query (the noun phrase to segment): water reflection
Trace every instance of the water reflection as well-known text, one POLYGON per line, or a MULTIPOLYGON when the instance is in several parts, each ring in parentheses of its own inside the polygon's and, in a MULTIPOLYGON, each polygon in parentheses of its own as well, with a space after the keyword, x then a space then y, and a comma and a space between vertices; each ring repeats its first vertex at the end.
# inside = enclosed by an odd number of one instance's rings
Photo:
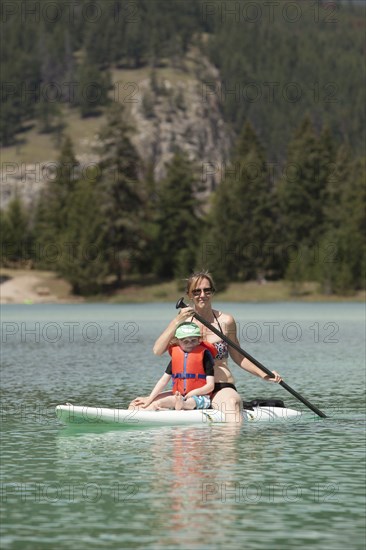
MULTIPOLYGON (((114 506, 120 504, 116 491, 119 487, 120 496, 125 498, 129 495, 128 503, 135 518, 141 514, 150 533, 156 535, 158 546, 178 547, 189 539, 200 545, 221 537, 220 529, 209 518, 221 513, 223 488, 234 486, 236 482, 236 466, 239 461, 239 448, 242 431, 239 425, 227 426, 183 427, 144 431, 124 431, 100 433, 86 433, 71 437, 63 435, 57 439, 58 459, 56 466, 61 474, 78 482, 100 483, 99 494, 103 495, 103 487, 114 487, 114 506), (105 462, 108 456, 108 468, 105 462)), ((224 513, 229 521, 232 512, 230 507, 236 505, 235 500, 226 507, 224 513)), ((97 497, 97 487, 93 494, 97 497)), ((104 505, 109 505, 105 498, 104 505)))
POLYGON ((174 431, 168 441, 163 435, 156 437, 151 452, 153 458, 152 467, 155 472, 152 487, 155 494, 162 495, 170 505, 168 510, 161 507, 161 502, 155 500, 150 511, 152 511, 161 528, 165 525, 168 537, 164 536, 159 542, 162 546, 169 546, 176 547, 184 541, 193 541, 197 545, 204 545, 218 537, 216 529, 210 518, 217 513, 219 503, 213 506, 207 506, 208 496, 214 490, 221 485, 224 479, 229 484, 235 474, 235 465, 238 459, 238 442, 241 432, 240 427, 234 425, 207 429, 198 429, 187 428, 174 431))
MULTIPOLYGON (((350 546, 354 550, 364 549, 365 470, 364 465, 364 404, 361 389, 364 378, 364 307, 352 305, 310 305, 306 307, 279 305, 270 308, 273 319, 296 320, 307 333, 306 339, 295 344, 282 341, 250 343, 248 351, 286 375, 290 384, 326 412, 329 418, 322 420, 305 415, 295 422, 273 423, 249 423, 242 426, 167 427, 110 431, 108 427, 63 429, 55 417, 54 405, 65 401, 114 407, 126 405, 133 396, 149 391, 166 362, 151 355, 151 346, 158 331, 156 321, 164 326, 171 317, 171 306, 166 308, 166 320, 159 305, 143 307, 145 323, 139 323, 139 344, 110 343, 114 322, 137 321, 143 316, 133 306, 107 308, 105 318, 98 307, 72 309, 74 317, 68 316, 70 310, 25 308, 18 320, 17 309, 10 308, 7 322, 26 321, 31 329, 34 322, 65 321, 90 322, 105 319, 105 342, 88 344, 78 341, 55 345, 45 341, 35 345, 32 334, 23 341, 20 334, 5 341, 2 362, 2 499, 4 548, 48 548, 56 545, 60 550, 141 548, 164 549, 248 548, 255 550, 302 548, 341 550, 350 546), (316 342, 308 336, 316 321, 339 323, 339 343, 316 342)), ((264 391, 287 400, 281 388, 276 392, 256 379, 236 370, 238 386, 248 398, 264 391)), ((258 320, 257 305, 238 307, 237 321, 258 320)), ((259 307, 268 322, 268 305, 259 307)))

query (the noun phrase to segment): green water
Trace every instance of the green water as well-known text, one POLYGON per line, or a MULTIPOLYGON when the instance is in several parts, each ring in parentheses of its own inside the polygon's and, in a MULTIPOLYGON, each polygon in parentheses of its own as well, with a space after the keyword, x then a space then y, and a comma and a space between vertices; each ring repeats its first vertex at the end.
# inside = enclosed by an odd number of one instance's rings
POLYGON ((263 382, 233 365, 239 392, 246 398, 269 396, 283 398, 287 405, 305 412, 299 421, 225 426, 110 430, 98 428, 67 429, 55 418, 54 405, 68 401, 77 404, 123 407, 136 395, 147 394, 167 363, 167 357, 154 357, 151 351, 154 340, 174 313, 173 305, 116 305, 3 306, 2 316, 1 401, 2 405, 1 480, 1 549, 59 549, 216 549, 281 550, 310 548, 314 550, 361 550, 365 548, 365 381, 364 306, 360 304, 218 304, 237 318, 241 346, 270 368, 280 371, 286 382, 329 416, 324 420, 314 416, 281 387, 263 382))

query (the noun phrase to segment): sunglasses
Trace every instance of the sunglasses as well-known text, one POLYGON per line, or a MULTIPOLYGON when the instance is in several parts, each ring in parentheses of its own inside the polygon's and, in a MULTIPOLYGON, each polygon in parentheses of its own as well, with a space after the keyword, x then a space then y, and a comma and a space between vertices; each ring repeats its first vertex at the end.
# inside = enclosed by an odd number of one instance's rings
POLYGON ((203 291, 206 296, 211 295, 214 291, 214 289, 210 287, 202 289, 198 289, 192 290, 192 295, 196 297, 200 296, 203 291))

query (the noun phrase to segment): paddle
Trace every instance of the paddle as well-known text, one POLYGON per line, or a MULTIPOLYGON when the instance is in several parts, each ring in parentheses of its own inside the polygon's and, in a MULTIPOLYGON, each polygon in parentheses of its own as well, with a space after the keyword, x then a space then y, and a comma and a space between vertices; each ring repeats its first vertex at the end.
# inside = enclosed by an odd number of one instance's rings
MULTIPOLYGON (((273 373, 248 353, 235 343, 232 341, 224 334, 207 321, 197 313, 195 311, 194 315, 198 321, 199 321, 204 325, 211 331, 217 335, 231 347, 233 348, 249 360, 264 372, 270 377, 273 378, 274 377, 273 373)), ((287 384, 283 380, 279 384, 300 401, 320 417, 326 418, 326 415, 315 406, 297 392, 287 384)), ((188 307, 188 305, 184 303, 184 299, 180 298, 175 305, 177 309, 188 307)))

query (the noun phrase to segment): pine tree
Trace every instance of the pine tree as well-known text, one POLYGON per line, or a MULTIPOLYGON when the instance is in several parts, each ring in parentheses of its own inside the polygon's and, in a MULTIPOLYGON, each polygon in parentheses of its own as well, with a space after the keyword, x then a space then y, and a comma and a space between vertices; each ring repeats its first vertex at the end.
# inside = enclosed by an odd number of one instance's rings
POLYGON ((78 175, 77 169, 79 165, 74 153, 72 139, 66 136, 61 150, 54 176, 48 181, 46 186, 42 191, 37 205, 34 223, 34 232, 37 245, 38 256, 37 261, 39 267, 56 268, 59 254, 60 236, 64 230, 67 224, 67 210, 69 203, 69 197, 73 192, 77 181, 78 175))
POLYGON ((110 108, 107 114, 107 121, 100 134, 101 147, 100 148, 101 160, 99 165, 101 176, 99 184, 101 194, 100 198, 106 222, 106 232, 109 244, 110 269, 116 276, 117 284, 121 285, 123 271, 127 269, 132 261, 143 247, 145 237, 141 228, 141 220, 143 213, 144 190, 142 181, 140 180, 141 162, 135 148, 130 139, 131 128, 126 121, 124 109, 121 105, 115 103, 110 108))
POLYGON ((10 252, 10 244, 11 232, 6 213, 6 211, 0 208, 0 245, 1 249, 0 260, 0 265, 6 266, 8 256, 10 252))
POLYGON ((151 274, 154 272, 155 258, 155 251, 154 247, 157 240, 158 229, 157 218, 159 205, 159 201, 157 189, 158 185, 154 177, 154 168, 153 163, 149 163, 146 168, 143 186, 144 194, 140 212, 141 216, 140 227, 140 234, 139 245, 133 258, 133 266, 139 274, 151 274))
POLYGON ((343 222, 344 196, 345 185, 348 185, 348 180, 352 162, 349 149, 345 146, 341 146, 338 152, 335 167, 332 173, 329 175, 325 192, 323 209, 324 217, 324 230, 320 244, 320 250, 318 279, 321 284, 322 291, 326 294, 331 294, 335 291, 336 282, 340 273, 340 233, 343 222))
POLYGON ((3 231, 1 239, 2 241, 2 262, 6 264, 18 264, 22 263, 30 258, 31 250, 31 242, 32 240, 29 223, 29 216, 20 198, 16 195, 9 203, 5 212, 1 212, 1 230, 3 231))
MULTIPOLYGON (((325 229, 324 208, 324 201, 328 179, 334 167, 333 159, 334 155, 334 148, 331 137, 326 129, 318 138, 309 117, 305 117, 289 146, 288 156, 284 170, 284 175, 278 185, 278 194, 280 207, 281 227, 286 247, 297 250, 297 261, 305 263, 301 269, 302 273, 306 266, 310 278, 315 277, 318 269, 318 256, 319 244, 325 229)), ((294 273, 294 266, 290 267, 294 273)))
POLYGON ((186 155, 177 151, 167 166, 167 174, 158 191, 159 195, 159 202, 157 219, 158 231, 155 250, 156 261, 155 268, 158 276, 168 279, 172 277, 179 279, 184 277, 195 268, 197 258, 199 262, 199 238, 201 227, 199 216, 199 202, 194 193, 196 182, 194 176, 193 166, 186 155))
POLYGON ((95 184, 95 177, 82 180, 77 183, 76 187, 69 197, 67 207, 67 223, 60 237, 61 247, 61 254, 58 260, 57 271, 72 285, 72 289, 75 294, 90 295, 100 292, 104 284, 108 271, 104 219, 101 211, 99 194, 95 184))
POLYGON ((230 188, 225 178, 220 184, 211 198, 211 202, 210 209, 205 221, 205 225, 200 243, 201 261, 199 267, 210 271, 214 277, 217 291, 221 291, 225 289, 231 277, 227 263, 227 256, 229 252, 228 237, 232 225, 230 197, 230 188))
MULTIPOLYGON (((336 219, 339 225, 334 232, 334 240, 336 247, 336 261, 335 266, 337 271, 334 280, 334 291, 339 294, 365 288, 366 248, 366 221, 365 217, 366 205, 366 190, 365 183, 366 165, 365 158, 360 158, 348 163, 349 170, 342 182, 343 188, 342 192, 341 209, 336 219)), ((337 164, 340 164, 341 154, 337 164)))
POLYGON ((87 60, 79 67, 79 79, 76 104, 79 108, 82 117, 97 116, 101 114, 100 107, 108 104, 108 90, 110 86, 110 74, 106 70, 103 74, 97 66, 92 64, 87 60))
POLYGON ((60 122, 58 125, 57 122, 62 118, 62 112, 58 103, 48 101, 43 98, 38 102, 35 110, 35 114, 39 122, 39 133, 43 134, 44 133, 48 134, 56 130, 60 126, 60 122))
POLYGON ((209 268, 223 283, 227 280, 245 280, 274 274, 276 247, 275 225, 276 201, 269 175, 264 151, 251 125, 247 123, 244 127, 238 141, 230 167, 227 171, 227 175, 218 188, 215 195, 209 217, 209 223, 210 229, 206 235, 206 248, 209 253, 207 258, 210 262, 209 268))
POLYGON ((314 244, 317 240, 322 222, 322 210, 323 206, 321 201, 323 188, 318 176, 320 152, 317 138, 310 119, 306 118, 301 125, 290 145, 285 170, 285 175, 280 183, 279 190, 282 218, 288 243, 297 245, 314 244))

